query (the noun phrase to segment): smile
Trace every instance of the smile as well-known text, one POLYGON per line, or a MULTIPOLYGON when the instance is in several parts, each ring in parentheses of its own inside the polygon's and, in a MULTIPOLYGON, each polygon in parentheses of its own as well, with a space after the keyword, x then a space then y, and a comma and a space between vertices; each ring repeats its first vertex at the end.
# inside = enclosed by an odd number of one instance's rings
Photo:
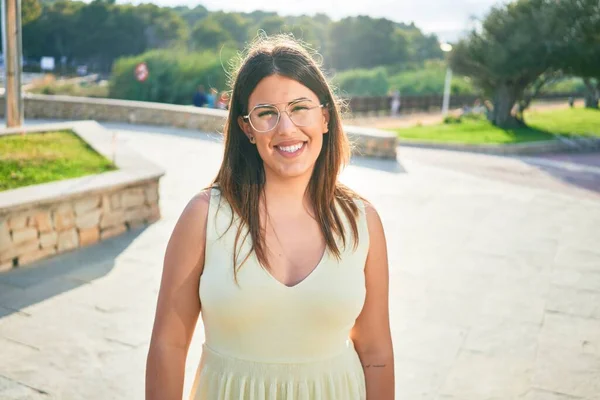
POLYGON ((279 154, 286 157, 294 157, 300 154, 306 146, 306 142, 303 142, 292 145, 286 146, 275 146, 275 147, 279 154))

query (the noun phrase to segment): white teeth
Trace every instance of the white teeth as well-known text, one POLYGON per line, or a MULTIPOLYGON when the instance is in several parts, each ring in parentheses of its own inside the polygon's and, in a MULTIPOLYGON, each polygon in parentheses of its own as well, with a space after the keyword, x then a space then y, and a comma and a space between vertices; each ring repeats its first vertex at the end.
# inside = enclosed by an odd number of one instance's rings
POLYGON ((279 146, 279 149, 283 151, 292 153, 300 149, 303 145, 303 143, 299 143, 299 144, 293 146, 289 146, 283 147, 279 146))

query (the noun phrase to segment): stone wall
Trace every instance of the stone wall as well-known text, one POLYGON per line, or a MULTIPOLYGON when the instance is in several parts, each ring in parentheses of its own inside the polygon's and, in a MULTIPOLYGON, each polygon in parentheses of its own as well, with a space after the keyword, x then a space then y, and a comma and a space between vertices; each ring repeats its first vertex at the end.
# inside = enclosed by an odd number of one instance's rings
MULTIPOLYGON (((222 132, 228 112, 223 110, 203 108, 188 106, 146 102, 109 99, 102 99, 66 96, 57 96, 26 94, 24 98, 25 118, 34 119, 90 120, 120 122, 145 125, 170 126, 174 127, 197 130, 210 133, 222 132)), ((351 141, 355 143, 353 154, 362 156, 395 159, 396 155, 397 140, 394 133, 374 129, 345 125, 344 128, 351 141)), ((0 96, 0 116, 4 116, 5 108, 5 99, 0 96)))
POLYGON ((63 199, 25 209, 18 207, 11 209, 3 209, 0 215, 0 272, 22 266, 43 258, 92 244, 105 239, 122 234, 128 230, 143 224, 153 222, 160 219, 158 185, 158 179, 152 181, 116 190, 109 190, 103 193, 86 194, 78 197, 63 199))
POLYGON ((38 260, 81 247, 121 234, 139 225, 154 222, 160 218, 159 203, 159 181, 165 171, 124 144, 114 144, 111 133, 94 121, 75 122, 28 126, 0 130, 0 136, 28 133, 70 130, 86 141, 88 145, 106 158, 114 160, 118 170, 17 188, 0 192, 0 272, 32 263, 38 260))
POLYGON ((398 140, 395 134, 362 127, 350 126, 345 126, 344 128, 348 136, 352 146, 352 155, 373 157, 394 160, 396 159, 397 153, 398 140))
MULTIPOLYGON (((221 132, 227 115, 226 111, 216 109, 200 108, 188 106, 146 102, 53 95, 43 95, 25 94, 24 99, 24 114, 26 119, 50 119, 107 121, 137 124, 168 126, 190 129, 195 129, 207 132, 221 132)), ((0 115, 3 116, 5 111, 5 98, 0 96, 0 115)))

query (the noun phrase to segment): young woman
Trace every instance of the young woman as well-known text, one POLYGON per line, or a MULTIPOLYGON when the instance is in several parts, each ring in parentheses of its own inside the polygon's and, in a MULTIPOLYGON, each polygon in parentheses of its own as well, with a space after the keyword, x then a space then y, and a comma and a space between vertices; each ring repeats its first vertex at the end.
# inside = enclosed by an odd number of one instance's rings
POLYGON ((202 312, 206 340, 191 396, 197 400, 263 399, 280 400, 389 400, 394 398, 394 368, 388 309, 388 268, 386 242, 380 219, 374 207, 336 179, 349 158, 349 143, 343 131, 336 100, 319 67, 304 48, 287 37, 262 38, 252 46, 236 74, 225 131, 224 160, 212 186, 191 199, 177 223, 168 244, 147 365, 146 399, 181 399, 186 356, 198 316, 202 312))

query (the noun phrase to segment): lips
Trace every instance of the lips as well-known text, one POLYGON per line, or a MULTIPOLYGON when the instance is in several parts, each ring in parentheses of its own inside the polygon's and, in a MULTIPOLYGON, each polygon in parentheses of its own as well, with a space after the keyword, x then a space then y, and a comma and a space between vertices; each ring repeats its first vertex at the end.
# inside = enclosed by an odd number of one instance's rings
POLYGON ((290 142, 281 143, 274 146, 279 154, 285 157, 294 157, 298 155, 303 151, 306 146, 306 142, 302 141, 301 142, 295 141, 294 142, 288 141, 290 142))
POLYGON ((287 146, 280 146, 282 145, 276 146, 281 150, 287 152, 292 153, 300 149, 303 145, 303 143, 298 143, 298 144, 287 146))

